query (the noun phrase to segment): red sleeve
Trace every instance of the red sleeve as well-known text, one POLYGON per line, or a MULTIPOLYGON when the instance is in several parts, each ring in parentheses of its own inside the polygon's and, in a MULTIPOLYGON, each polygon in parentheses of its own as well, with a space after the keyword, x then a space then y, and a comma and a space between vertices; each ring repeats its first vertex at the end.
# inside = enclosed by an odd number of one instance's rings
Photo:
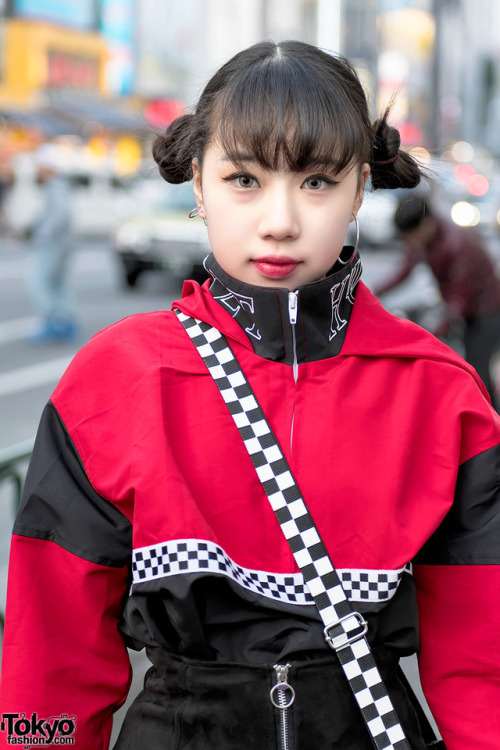
POLYGON ((469 397, 470 408, 461 418, 462 449, 453 504, 440 525, 416 558, 414 569, 417 590, 421 636, 421 649, 419 660, 422 686, 448 750, 498 750, 500 743, 500 449, 498 444, 499 418, 488 403, 478 394, 477 398, 469 397))
POLYGON ((421 628, 421 649, 419 664, 423 689, 448 750, 499 750, 500 740, 500 565, 453 565, 433 566, 421 565, 416 567, 421 628))
POLYGON ((59 720, 67 739, 74 737, 78 750, 106 750, 109 745, 113 712, 125 701, 130 682, 131 670, 125 643, 118 626, 129 581, 131 537, 131 522, 118 508, 94 489, 72 440, 53 405, 49 404, 43 414, 24 487, 22 500, 15 523, 10 558, 5 629, 0 687, 0 747, 11 747, 16 736, 29 730, 22 744, 38 746, 59 720))
MULTIPOLYGON (((127 581, 127 569, 110 567, 89 562, 67 551, 53 542, 14 535, 12 543, 0 690, 0 714, 10 713, 49 720, 66 715, 75 721, 75 747, 81 750, 104 750, 108 748, 112 725, 112 714, 125 700, 129 688, 130 665, 124 642, 118 631, 117 625, 127 581)), ((1 747, 11 747, 6 724, 0 734, 1 747)), ((63 726, 64 732, 72 727, 63 726)))

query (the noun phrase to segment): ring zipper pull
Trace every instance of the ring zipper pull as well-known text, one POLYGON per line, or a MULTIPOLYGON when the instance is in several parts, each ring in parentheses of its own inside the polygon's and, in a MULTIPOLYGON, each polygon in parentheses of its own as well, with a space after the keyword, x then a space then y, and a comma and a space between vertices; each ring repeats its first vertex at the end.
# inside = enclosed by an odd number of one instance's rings
POLYGON ((291 668, 291 664, 283 665, 276 664, 274 667, 277 678, 277 683, 272 688, 270 692, 270 698, 273 705, 279 709, 287 709, 292 705, 295 699, 295 690, 288 684, 287 680, 289 669, 291 668), (285 694, 286 690, 290 691, 290 696, 288 700, 285 694))

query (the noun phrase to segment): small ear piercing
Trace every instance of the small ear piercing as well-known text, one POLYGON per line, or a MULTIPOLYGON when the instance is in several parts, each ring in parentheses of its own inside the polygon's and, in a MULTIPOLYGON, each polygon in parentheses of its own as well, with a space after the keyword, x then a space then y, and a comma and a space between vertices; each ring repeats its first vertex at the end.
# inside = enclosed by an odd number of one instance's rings
POLYGON ((206 227, 207 223, 206 220, 206 216, 204 212, 204 210, 201 206, 197 206, 189 212, 188 217, 190 218, 194 218, 199 216, 203 221, 206 227))

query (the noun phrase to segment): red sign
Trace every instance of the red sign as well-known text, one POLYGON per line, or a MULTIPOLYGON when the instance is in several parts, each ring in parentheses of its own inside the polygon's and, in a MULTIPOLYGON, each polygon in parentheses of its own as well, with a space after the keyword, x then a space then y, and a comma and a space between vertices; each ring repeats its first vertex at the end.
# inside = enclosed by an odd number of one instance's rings
POLYGON ((144 110, 144 115, 148 123, 155 127, 166 127, 175 119, 185 113, 185 107, 182 101, 175 99, 156 99, 147 103, 144 110))
POLYGON ((95 58, 75 55, 66 52, 50 50, 48 54, 48 75, 47 86, 51 88, 62 89, 73 89, 89 91, 99 91, 99 60, 95 58))

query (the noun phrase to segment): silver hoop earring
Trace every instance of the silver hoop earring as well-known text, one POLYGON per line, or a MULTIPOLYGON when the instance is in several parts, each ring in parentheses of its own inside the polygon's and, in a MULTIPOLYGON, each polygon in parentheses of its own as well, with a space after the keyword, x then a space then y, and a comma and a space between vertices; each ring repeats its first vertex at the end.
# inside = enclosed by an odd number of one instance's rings
POLYGON ((190 219, 194 218, 198 216, 198 207, 196 207, 190 211, 188 215, 188 216, 190 219))
POLYGON ((354 219, 356 231, 356 238, 355 243, 354 250, 352 254, 349 259, 345 261, 341 259, 340 255, 336 261, 342 265, 348 265, 351 261, 355 255, 357 251, 359 242, 359 225, 356 214, 353 218, 354 219))
POLYGON ((359 227, 359 223, 357 217, 357 215, 354 215, 354 219, 356 231, 356 237, 354 251, 353 255, 357 252, 359 241, 360 232, 359 227))

